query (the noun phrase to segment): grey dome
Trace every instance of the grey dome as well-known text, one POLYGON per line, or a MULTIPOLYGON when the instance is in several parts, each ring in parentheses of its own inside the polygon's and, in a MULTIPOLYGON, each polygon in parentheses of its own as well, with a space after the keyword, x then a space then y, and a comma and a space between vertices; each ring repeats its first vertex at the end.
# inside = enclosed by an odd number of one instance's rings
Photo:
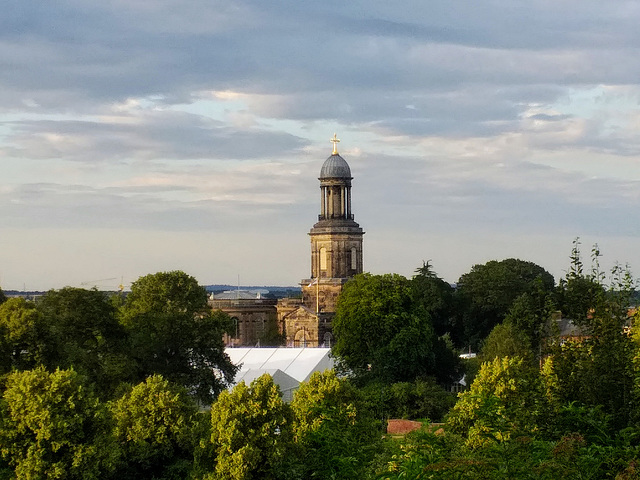
POLYGON ((345 178, 352 179, 350 168, 346 161, 338 154, 336 153, 327 158, 321 169, 320 175, 320 179, 331 178, 345 178))

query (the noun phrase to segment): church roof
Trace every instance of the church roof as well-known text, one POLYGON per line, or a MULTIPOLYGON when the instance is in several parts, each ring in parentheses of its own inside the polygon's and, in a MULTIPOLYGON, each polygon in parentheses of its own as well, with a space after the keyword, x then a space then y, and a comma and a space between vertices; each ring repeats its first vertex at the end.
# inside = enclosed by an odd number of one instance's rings
POLYGON ((345 178, 352 179, 350 168, 347 163, 339 154, 335 153, 328 157, 321 168, 320 179, 331 178, 345 178))

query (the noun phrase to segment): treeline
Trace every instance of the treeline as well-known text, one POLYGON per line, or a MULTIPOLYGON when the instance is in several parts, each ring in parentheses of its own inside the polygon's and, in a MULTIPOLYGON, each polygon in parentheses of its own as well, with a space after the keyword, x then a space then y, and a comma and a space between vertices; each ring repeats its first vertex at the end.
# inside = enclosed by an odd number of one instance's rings
POLYGON ((630 323, 635 284, 628 269, 617 265, 608 275, 599 268, 600 251, 594 246, 590 267, 584 265, 576 239, 566 277, 556 285, 552 276, 537 264, 511 258, 475 266, 460 278, 455 289, 440 278, 426 262, 411 279, 396 275, 359 275, 346 284, 339 298, 333 326, 338 373, 315 374, 286 405, 269 375, 226 391, 236 369, 224 354, 221 334, 230 327, 228 316, 207 308, 205 290, 183 272, 160 273, 140 278, 125 299, 91 290, 65 289, 49 292, 36 303, 0 297, 0 364, 2 399, 0 406, 0 469, 6 478, 308 479, 531 479, 640 478, 640 333, 630 323), (386 418, 421 419, 424 430, 397 439, 383 435, 386 418), (577 328, 570 337, 561 337, 555 320, 569 317, 577 328), (458 398, 450 392, 451 384, 463 378, 468 388, 458 398), (461 361, 459 353, 479 349, 479 359, 461 361))
POLYGON ((126 299, 118 295, 108 296, 102 292, 69 287, 50 291, 34 303, 17 297, 6 300, 0 305, 0 375, 16 370, 27 370, 42 366, 49 371, 72 368, 92 385, 99 398, 108 400, 119 394, 121 385, 140 383, 152 374, 159 374, 171 382, 184 387, 198 401, 209 404, 232 380, 236 370, 224 353, 222 334, 229 326, 228 316, 218 311, 213 313, 207 304, 207 294, 194 278, 176 271, 148 275, 135 281, 126 299))

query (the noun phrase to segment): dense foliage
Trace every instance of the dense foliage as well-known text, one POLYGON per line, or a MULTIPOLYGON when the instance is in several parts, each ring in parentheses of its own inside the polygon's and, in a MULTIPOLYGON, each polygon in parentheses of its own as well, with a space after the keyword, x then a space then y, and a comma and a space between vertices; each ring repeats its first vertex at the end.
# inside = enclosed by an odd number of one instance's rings
POLYGON ((493 328, 502 321, 511 308, 517 298, 526 294, 532 295, 541 292, 549 292, 554 289, 554 277, 543 268, 531 262, 511 258, 501 261, 490 261, 485 264, 473 266, 470 272, 462 275, 457 283, 456 296, 459 303, 455 339, 459 345, 470 345, 476 348, 493 328))
POLYGON ((640 479, 640 322, 632 326, 630 307, 636 287, 627 268, 616 266, 608 276, 599 270, 597 246, 592 252, 592 266, 587 272, 575 241, 567 275, 556 288, 546 272, 535 264, 512 259, 473 267, 455 291, 424 263, 411 280, 397 275, 360 275, 345 286, 334 325, 337 342, 333 352, 347 378, 331 371, 315 374, 300 386, 290 405, 284 402, 277 386, 268 374, 225 391, 235 370, 223 353, 221 338, 229 317, 208 310, 204 291, 193 278, 179 271, 141 277, 126 300, 97 292, 70 288, 48 292, 39 304, 13 298, 0 303, 0 478, 163 479, 481 479, 640 479), (454 344, 460 345, 481 345, 477 373, 467 363, 466 390, 456 398, 447 387, 462 375, 454 344), (405 436, 383 436, 384 424, 389 417, 423 420, 423 429, 405 436), (555 320, 569 315, 579 329, 561 337, 555 320), (205 412, 197 402, 212 404, 205 412))
MULTIPOLYGON (((441 300, 433 291, 426 293, 424 277, 420 275, 411 280, 397 274, 373 275, 364 273, 355 277, 346 284, 338 299, 333 326, 335 341, 332 351, 344 372, 348 372, 361 382, 380 381, 388 383, 410 381, 423 377, 435 376, 445 383, 453 381, 458 375, 456 356, 445 340, 436 336, 429 311, 428 297, 434 303, 441 300)), ((441 308, 435 304, 434 310, 441 308)))
POLYGON ((106 410, 100 403, 78 374, 71 370, 57 370, 49 374, 42 366, 34 370, 12 373, 7 377, 2 406, 2 422, 0 426, 0 453, 15 470, 16 477, 21 479, 42 478, 79 479, 98 479, 114 470, 117 449, 108 436, 102 434, 109 430, 105 424, 107 419, 106 410))
POLYGON ((149 375, 156 373, 162 375, 168 380, 186 387, 201 403, 208 404, 232 380, 236 370, 225 355, 222 335, 229 325, 228 316, 219 311, 213 313, 207 305, 207 297, 205 289, 197 284, 196 280, 181 271, 159 273, 142 277, 132 284, 131 291, 120 311, 120 319, 129 337, 131 355, 135 361, 134 379, 141 382, 149 375))

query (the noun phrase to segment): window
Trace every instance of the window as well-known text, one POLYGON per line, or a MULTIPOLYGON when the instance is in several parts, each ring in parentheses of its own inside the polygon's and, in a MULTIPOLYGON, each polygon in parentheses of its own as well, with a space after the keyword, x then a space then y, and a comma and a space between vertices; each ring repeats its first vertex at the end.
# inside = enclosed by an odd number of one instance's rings
POLYGON ((327 254, 326 249, 327 248, 324 247, 320 248, 320 270, 326 270, 327 268, 327 254))

